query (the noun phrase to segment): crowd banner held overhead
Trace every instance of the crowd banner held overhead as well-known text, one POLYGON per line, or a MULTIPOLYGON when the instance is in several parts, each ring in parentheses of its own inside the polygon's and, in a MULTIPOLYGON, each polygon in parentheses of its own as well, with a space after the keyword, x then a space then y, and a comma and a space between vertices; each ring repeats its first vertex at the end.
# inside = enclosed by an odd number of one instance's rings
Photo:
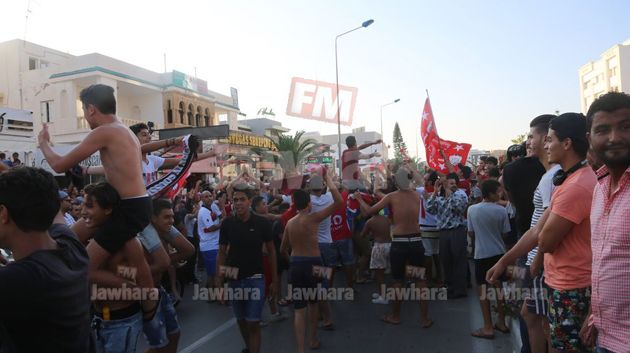
POLYGON ((353 87, 339 85, 339 97, 336 96, 336 84, 312 80, 296 77, 292 78, 286 114, 291 116, 337 124, 337 98, 339 99, 340 125, 351 126, 356 102, 358 89, 353 87))
POLYGON ((430 103, 429 97, 427 97, 425 103, 422 115, 421 128, 421 136, 426 152, 426 159, 429 167, 443 173, 449 172, 440 151, 443 151, 445 155, 449 160, 451 164, 457 168, 457 164, 461 163, 465 164, 472 145, 465 143, 459 143, 440 139, 437 130, 430 103))
POLYGON ((172 199, 181 189, 184 185, 188 176, 190 175, 190 168, 197 154, 197 150, 201 142, 195 135, 189 135, 184 138, 183 142, 184 146, 183 155, 178 164, 166 175, 147 186, 147 192, 153 199, 164 198, 172 199))

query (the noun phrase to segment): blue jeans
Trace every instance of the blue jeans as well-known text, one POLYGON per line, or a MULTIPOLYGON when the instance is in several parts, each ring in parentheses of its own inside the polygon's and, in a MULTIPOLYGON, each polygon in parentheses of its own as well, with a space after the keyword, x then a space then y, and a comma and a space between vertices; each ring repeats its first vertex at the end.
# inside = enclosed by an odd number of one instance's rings
POLYGON ((259 277, 253 278, 251 277, 238 280, 229 281, 229 287, 228 298, 231 302, 234 315, 237 320, 245 320, 249 322, 256 322, 261 321, 261 316, 265 301, 264 289, 265 289, 264 277, 261 274, 259 277))
POLYGON ((597 346, 596 349, 596 353, 616 353, 612 351, 605 348, 603 348, 599 346, 597 346))
POLYGON ((340 256, 341 260, 341 264, 344 266, 349 266, 353 264, 353 240, 351 237, 346 239, 339 240, 337 241, 333 241, 332 246, 332 253, 335 255, 330 259, 332 260, 331 267, 336 267, 338 264, 338 260, 340 256))
POLYGON ((92 321, 96 336, 96 349, 98 353, 132 353, 136 352, 137 341, 142 328, 142 314, 139 312, 125 319, 115 320, 109 320, 105 321, 98 317, 94 317, 92 321))
POLYGON ((166 292, 163 287, 159 287, 160 299, 157 310, 153 319, 143 324, 143 331, 148 344, 152 348, 162 348, 169 344, 169 336, 181 332, 176 311, 170 296, 166 292))

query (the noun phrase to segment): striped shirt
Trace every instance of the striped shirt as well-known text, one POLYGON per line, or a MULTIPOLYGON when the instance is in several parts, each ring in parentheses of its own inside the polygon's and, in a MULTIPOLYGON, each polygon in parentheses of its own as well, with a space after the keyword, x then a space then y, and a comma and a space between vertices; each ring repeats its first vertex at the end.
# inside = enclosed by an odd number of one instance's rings
MULTIPOLYGON (((534 193, 533 200, 534 210, 531 221, 531 228, 533 228, 538 222, 542 216, 545 210, 550 205, 552 193, 555 188, 553 184, 553 177, 557 171, 561 169, 560 165, 557 164, 550 167, 550 168, 542 177, 534 193)), ((528 253, 526 265, 531 265, 538 251, 538 247, 536 247, 528 253)))
POLYGON ((592 290, 591 305, 592 315, 588 322, 594 324, 598 331, 598 346, 615 352, 624 353, 630 353, 630 275, 630 200, 630 168, 628 168, 619 180, 618 189, 610 191, 611 181, 606 167, 602 167, 597 173, 598 179, 594 192, 591 210, 592 281, 592 290))

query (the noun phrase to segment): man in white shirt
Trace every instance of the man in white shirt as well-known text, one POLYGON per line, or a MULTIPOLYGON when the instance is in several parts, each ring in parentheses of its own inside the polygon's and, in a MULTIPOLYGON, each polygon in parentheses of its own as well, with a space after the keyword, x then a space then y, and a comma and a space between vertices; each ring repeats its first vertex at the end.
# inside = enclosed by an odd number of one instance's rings
MULTIPOLYGON (((318 232, 318 243, 322 260, 323 266, 329 267, 336 262, 334 258, 336 254, 332 248, 331 222, 331 218, 328 217, 319 223, 318 232)), ((334 202, 330 192, 324 193, 325 184, 321 176, 315 175, 310 179, 309 186, 311 193, 311 204, 312 206, 311 213, 319 212, 329 206, 334 202)), ((322 314, 323 320, 323 330, 332 330, 334 326, 332 322, 330 306, 328 302, 323 299, 319 301, 319 308, 322 314)), ((326 287, 332 285, 325 280, 321 283, 326 287)))
POLYGON ((211 192, 207 190, 201 194, 202 204, 197 215, 197 228, 199 236, 199 249, 202 254, 207 277, 206 287, 214 286, 216 273, 216 262, 219 246, 220 229, 222 220, 222 212, 216 203, 213 203, 213 197, 211 192))
POLYGON ((59 193, 60 207, 66 223, 69 227, 73 225, 76 221, 75 220, 70 213, 69 213, 72 208, 72 205, 71 200, 68 194, 64 191, 59 190, 58 195, 59 193))

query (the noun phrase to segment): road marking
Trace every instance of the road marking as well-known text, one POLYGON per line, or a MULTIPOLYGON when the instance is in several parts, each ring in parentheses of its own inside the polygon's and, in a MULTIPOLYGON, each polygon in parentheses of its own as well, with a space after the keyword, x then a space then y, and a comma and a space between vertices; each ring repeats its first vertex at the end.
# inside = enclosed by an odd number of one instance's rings
POLYGON ((212 331, 202 337, 184 349, 179 351, 181 353, 192 353, 206 343, 216 337, 236 324, 236 319, 232 318, 221 325, 212 331))

